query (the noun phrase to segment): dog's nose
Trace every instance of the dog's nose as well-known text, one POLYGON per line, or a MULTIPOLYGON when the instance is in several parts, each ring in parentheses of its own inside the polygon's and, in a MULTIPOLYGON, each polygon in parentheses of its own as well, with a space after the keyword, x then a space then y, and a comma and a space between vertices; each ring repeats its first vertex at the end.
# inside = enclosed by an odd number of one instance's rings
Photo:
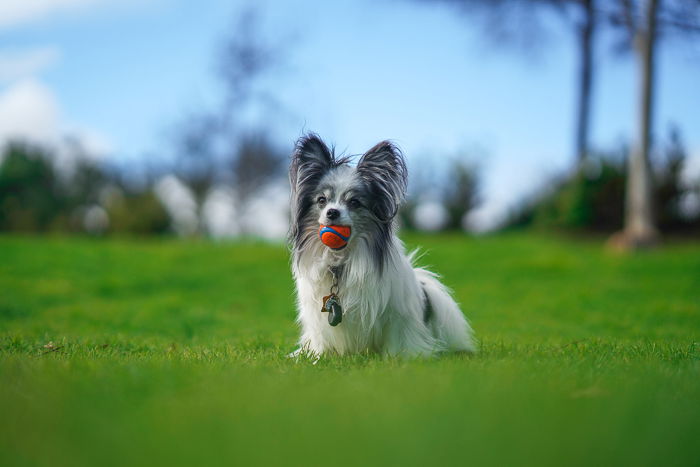
POLYGON ((340 211, 336 209, 330 208, 332 209, 328 209, 326 213, 326 217, 330 220, 335 220, 339 218, 340 216, 340 211))

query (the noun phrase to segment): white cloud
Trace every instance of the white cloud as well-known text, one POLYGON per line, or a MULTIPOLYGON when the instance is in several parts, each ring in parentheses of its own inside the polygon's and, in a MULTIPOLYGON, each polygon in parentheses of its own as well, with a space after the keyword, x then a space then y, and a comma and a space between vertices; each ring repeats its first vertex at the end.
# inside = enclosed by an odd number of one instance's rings
POLYGON ((6 83, 27 78, 33 76, 48 67, 56 63, 60 57, 60 53, 57 47, 50 46, 27 50, 13 49, 4 49, 0 50, 0 83, 6 83))
POLYGON ((30 78, 17 82, 10 86, 0 94, 0 142, 5 142, 10 139, 24 139, 49 144, 56 144, 60 136, 59 108, 55 98, 50 89, 35 79, 30 78))
POLYGON ((105 155, 112 149, 106 138, 97 132, 81 125, 70 123, 62 114, 57 100, 52 91, 37 79, 27 78, 14 83, 0 92, 0 146, 11 140, 24 140, 57 148, 59 157, 68 156, 66 137, 70 137, 79 144, 87 155, 98 157, 105 155))
POLYGON ((96 3, 100 0, 2 0, 0 3, 0 29, 6 29, 18 25, 46 18, 55 13, 96 3))

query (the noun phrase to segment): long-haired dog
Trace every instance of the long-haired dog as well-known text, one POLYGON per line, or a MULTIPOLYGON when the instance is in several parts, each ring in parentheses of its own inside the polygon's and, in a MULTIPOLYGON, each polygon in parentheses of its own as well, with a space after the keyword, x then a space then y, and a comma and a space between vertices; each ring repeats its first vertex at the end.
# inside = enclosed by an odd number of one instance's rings
POLYGON ((311 134, 299 139, 292 157, 290 169, 292 222, 290 232, 293 273, 297 288, 298 318, 301 328, 300 349, 296 352, 309 354, 375 352, 393 355, 427 355, 442 351, 474 352, 475 347, 470 326, 448 291, 433 273, 413 266, 413 254, 407 254, 403 244, 396 235, 396 214, 405 196, 408 170, 400 150, 390 142, 381 142, 365 153, 354 168, 347 157, 337 158, 318 136, 311 134))

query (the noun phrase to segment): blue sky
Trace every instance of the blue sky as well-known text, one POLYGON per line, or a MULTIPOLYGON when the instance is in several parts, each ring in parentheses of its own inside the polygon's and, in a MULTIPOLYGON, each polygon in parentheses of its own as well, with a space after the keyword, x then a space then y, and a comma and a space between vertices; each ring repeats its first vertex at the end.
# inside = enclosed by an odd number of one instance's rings
MULTIPOLYGON (((576 65, 572 35, 558 22, 552 21, 547 43, 530 59, 506 48, 496 48, 482 38, 474 22, 448 9, 411 1, 259 1, 262 37, 267 42, 284 46, 284 62, 257 85, 271 90, 284 111, 249 113, 257 125, 270 126, 280 144, 289 148, 303 131, 313 130, 342 150, 359 154, 381 139, 394 139, 404 150, 414 173, 437 163, 436 155, 468 154, 483 169, 485 202, 480 215, 492 219, 549 175, 566 168, 572 163, 576 65)), ((119 163, 167 154, 169 129, 187 112, 213 105, 220 95, 215 73, 217 47, 235 24, 235 16, 251 2, 160 0, 46 0, 42 2, 5 0, 0 8, 0 129, 0 140, 19 134, 50 141, 66 133, 76 134, 92 148, 119 163)), ((672 121, 680 126, 696 167, 700 171, 700 48, 669 41, 660 47, 655 122, 656 136, 663 137, 672 121)), ((635 64, 631 57, 615 57, 606 44, 600 44, 594 103, 592 141, 594 147, 609 148, 631 139, 637 96, 635 64)))

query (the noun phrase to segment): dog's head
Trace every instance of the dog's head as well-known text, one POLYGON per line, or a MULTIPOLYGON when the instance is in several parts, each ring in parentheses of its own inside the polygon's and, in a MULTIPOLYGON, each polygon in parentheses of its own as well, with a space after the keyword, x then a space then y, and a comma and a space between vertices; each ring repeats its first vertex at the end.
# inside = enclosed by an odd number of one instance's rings
POLYGON ((383 250, 391 236, 393 220, 405 195, 407 180, 407 172, 404 159, 399 149, 388 141, 378 143, 361 157, 356 167, 351 166, 348 158, 337 158, 318 136, 312 134, 303 137, 297 142, 290 168, 290 179, 292 191, 292 226, 290 232, 290 238, 296 250, 302 250, 312 242, 320 242, 318 232, 321 225, 345 226, 351 229, 348 247, 363 240, 376 253, 375 257, 383 257, 383 250))

